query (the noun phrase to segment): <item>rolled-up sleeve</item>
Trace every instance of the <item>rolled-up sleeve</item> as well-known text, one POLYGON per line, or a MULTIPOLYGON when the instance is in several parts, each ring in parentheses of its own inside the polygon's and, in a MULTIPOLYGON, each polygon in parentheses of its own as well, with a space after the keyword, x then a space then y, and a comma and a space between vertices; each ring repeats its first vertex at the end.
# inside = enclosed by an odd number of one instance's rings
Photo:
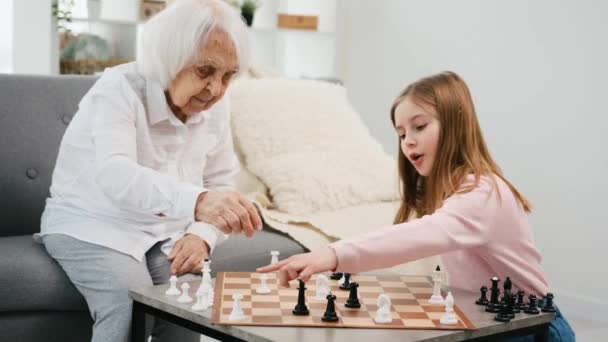
POLYGON ((88 96, 85 105, 90 106, 93 116, 91 125, 93 141, 95 152, 95 181, 107 197, 118 206, 129 210, 153 215, 162 214, 168 218, 189 219, 194 220, 194 212, 197 196, 206 189, 190 183, 184 182, 137 163, 137 145, 135 113, 144 108, 137 108, 142 104, 130 99, 127 95, 130 89, 119 89, 107 93, 99 91, 88 96))
POLYGON ((210 254, 213 252, 214 248, 224 242, 228 237, 226 234, 224 234, 212 225, 204 222, 194 222, 189 225, 186 231, 186 233, 194 234, 206 241, 209 246, 210 250, 210 254))

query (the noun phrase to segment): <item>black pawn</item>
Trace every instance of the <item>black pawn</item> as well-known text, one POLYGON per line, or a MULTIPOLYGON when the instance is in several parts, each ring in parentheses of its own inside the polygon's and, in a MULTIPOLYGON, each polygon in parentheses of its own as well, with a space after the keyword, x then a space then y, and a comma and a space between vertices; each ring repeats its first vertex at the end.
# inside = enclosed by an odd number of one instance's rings
POLYGON ((335 304, 336 296, 330 293, 326 297, 328 301, 325 313, 321 319, 326 322, 337 322, 339 319, 336 313, 335 308, 335 304))
POLYGON ((520 313, 520 309, 516 306, 516 294, 512 294, 510 295, 509 304, 510 313, 512 316, 512 318, 514 318, 516 313, 520 313))
POLYGON ((341 272, 335 272, 331 274, 330 278, 334 280, 338 280, 342 278, 343 273, 341 272))
POLYGON ((360 302, 358 298, 358 293, 357 289, 359 286, 359 284, 355 282, 351 283, 350 284, 350 290, 349 297, 346 302, 345 306, 349 308, 360 308, 361 306, 360 302))
POLYGON ((305 303, 305 292, 306 288, 303 281, 300 279, 298 279, 299 283, 298 294, 298 300, 297 304, 292 312, 295 315, 309 315, 309 311, 305 303))
POLYGON ((553 304, 554 295, 551 293, 547 293, 547 294, 545 297, 545 304, 542 309, 542 312, 549 312, 553 313, 557 311, 556 310, 553 304))
POLYGON ((500 306, 499 313, 495 316, 494 320, 501 322, 509 322, 512 318, 509 312, 508 304, 503 302, 504 303, 498 304, 500 306))
POLYGON ((524 302, 524 299, 525 293, 523 290, 519 290, 517 293, 517 301, 515 307, 520 310, 524 310, 526 306, 524 302))
POLYGON ((351 274, 349 273, 344 273, 344 279, 345 279, 343 284, 341 284, 339 288, 343 290, 349 290, 350 288, 350 280, 351 274))
POLYGON ((487 293, 488 289, 485 285, 480 288, 480 290, 481 294, 479 299, 475 302, 478 305, 487 305, 489 302, 487 298, 487 293))
POLYGON ((526 309, 524 309, 524 312, 528 314, 539 314, 539 311, 536 305, 537 305, 537 299, 536 295, 532 294, 530 294, 529 297, 529 303, 526 309))

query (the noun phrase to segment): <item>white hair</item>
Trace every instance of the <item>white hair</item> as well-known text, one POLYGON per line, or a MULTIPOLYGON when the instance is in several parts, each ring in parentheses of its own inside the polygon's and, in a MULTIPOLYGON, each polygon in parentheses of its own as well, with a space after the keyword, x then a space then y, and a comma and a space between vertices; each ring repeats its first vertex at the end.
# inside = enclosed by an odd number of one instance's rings
POLYGON ((219 0, 177 0, 145 23, 139 41, 136 62, 139 72, 147 78, 156 80, 162 85, 163 89, 167 89, 170 83, 183 68, 199 60, 201 49, 211 31, 217 29, 226 32, 231 39, 236 49, 240 73, 245 72, 248 67, 250 55, 247 28, 239 13, 223 1, 219 0))

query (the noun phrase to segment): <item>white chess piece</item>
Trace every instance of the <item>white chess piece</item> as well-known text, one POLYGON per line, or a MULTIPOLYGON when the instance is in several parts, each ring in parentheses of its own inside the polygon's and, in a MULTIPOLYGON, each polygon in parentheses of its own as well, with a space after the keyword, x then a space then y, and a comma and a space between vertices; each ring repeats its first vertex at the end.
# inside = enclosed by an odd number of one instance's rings
POLYGON ((430 305, 431 304, 442 304, 444 303, 444 299, 441 294, 441 279, 442 281, 440 274, 434 274, 433 279, 433 293, 429 300, 430 305))
POLYGON ((344 284, 345 280, 345 273, 343 273, 341 278, 338 281, 338 283, 340 286, 344 284))
POLYGON ((267 284, 268 275, 266 273, 262 273, 260 276, 260 284, 256 289, 256 293, 261 294, 267 294, 271 292, 271 291, 267 284))
POLYGON ((190 287, 191 286, 187 283, 183 283, 181 286, 182 291, 182 295, 176 300, 180 303, 189 303, 193 301, 192 297, 190 297, 188 291, 190 287))
POLYGON ((270 264, 272 265, 278 263, 279 261, 278 256, 279 258, 280 252, 275 250, 270 252, 271 256, 271 260, 270 264))
POLYGON ((243 297, 244 296, 240 293, 235 293, 232 295, 233 301, 233 308, 230 314, 228 319, 231 321, 239 321, 245 319, 245 316, 243 310, 241 306, 241 301, 243 297))
POLYGON ((386 323, 392 323, 391 310, 391 301, 389 296, 385 294, 380 294, 377 299, 377 303, 376 303, 378 307, 374 321, 381 324, 386 323))
POLYGON ((206 283, 210 285, 211 285, 212 282, 211 275, 210 261, 208 259, 204 259, 206 260, 203 260, 203 266, 201 271, 202 273, 202 280, 201 284, 206 283))
POLYGON ((446 303, 445 309, 445 313, 443 315, 440 319, 440 323, 443 324, 457 324, 458 321, 453 309, 454 303, 454 299, 450 291, 448 294, 446 297, 445 303, 446 303))
POLYGON ((166 295, 171 296, 177 296, 181 294, 181 293, 177 287, 177 283, 178 279, 175 275, 172 275, 170 278, 170 285, 169 289, 165 292, 166 295))
POLYGON ((326 275, 320 274, 316 276, 315 284, 316 294, 314 298, 315 300, 324 301, 329 293, 329 280, 326 275))
POLYGON ((200 293, 202 294, 197 293, 196 297, 197 299, 196 303, 190 308, 194 311, 204 311, 208 309, 209 307, 207 297, 207 293, 200 293))

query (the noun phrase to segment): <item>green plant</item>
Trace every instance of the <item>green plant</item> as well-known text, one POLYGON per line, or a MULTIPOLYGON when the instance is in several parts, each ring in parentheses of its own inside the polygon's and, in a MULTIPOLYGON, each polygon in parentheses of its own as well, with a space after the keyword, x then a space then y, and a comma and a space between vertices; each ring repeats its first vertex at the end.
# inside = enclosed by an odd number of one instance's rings
POLYGON ((72 14, 71 12, 74 5, 75 0, 53 0, 51 5, 52 13, 52 17, 56 20, 57 26, 57 30, 60 32, 67 32, 71 31, 67 28, 67 23, 72 22, 72 14))
POLYGON ((258 0, 244 0, 241 5, 241 12, 243 15, 247 14, 252 15, 259 6, 259 4, 258 0))

